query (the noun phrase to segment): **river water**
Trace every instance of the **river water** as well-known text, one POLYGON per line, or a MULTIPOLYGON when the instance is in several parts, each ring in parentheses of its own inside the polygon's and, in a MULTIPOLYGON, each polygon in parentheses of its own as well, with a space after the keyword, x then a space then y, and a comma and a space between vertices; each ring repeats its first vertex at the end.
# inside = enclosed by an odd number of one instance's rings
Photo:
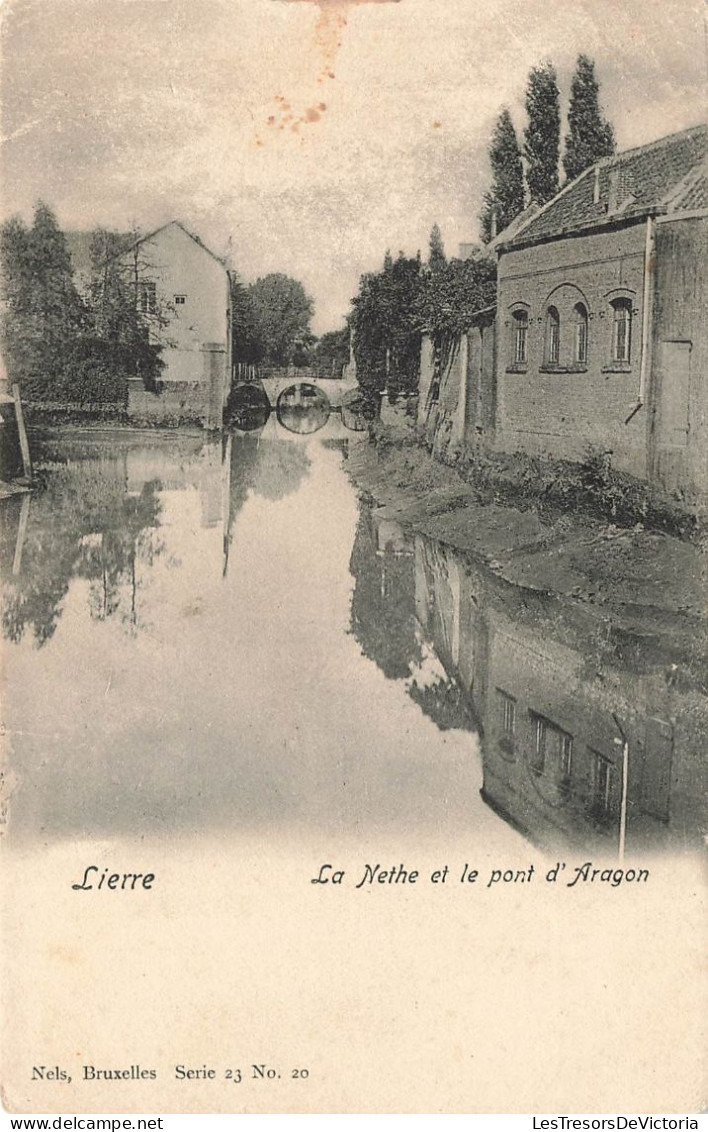
POLYGON ((318 836, 404 831, 455 837, 518 856, 527 840, 544 848, 567 844, 612 855, 652 847, 694 850, 702 843, 706 703, 688 660, 577 609, 504 585, 457 553, 376 515, 346 474, 350 447, 367 440, 335 428, 299 437, 272 419, 258 432, 211 440, 185 434, 68 433, 36 439, 41 490, 3 503, 2 569, 6 731, 9 753, 7 823, 11 842, 243 831, 265 839, 297 830, 318 836))

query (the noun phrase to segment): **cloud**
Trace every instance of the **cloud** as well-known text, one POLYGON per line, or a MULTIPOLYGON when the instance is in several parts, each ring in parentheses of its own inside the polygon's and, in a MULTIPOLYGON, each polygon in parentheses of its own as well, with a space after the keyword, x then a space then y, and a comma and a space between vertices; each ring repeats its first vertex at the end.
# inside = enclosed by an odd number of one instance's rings
POLYGON ((507 103, 520 130, 523 126, 523 95, 529 66, 552 57, 565 90, 579 50, 595 56, 603 101, 623 148, 700 121, 705 103, 700 10, 689 4, 652 7, 651 19, 640 0, 571 0, 563 5, 544 0, 520 7, 517 1, 422 0, 338 5, 289 0, 11 0, 3 22, 4 210, 28 212, 37 196, 54 204, 65 227, 137 223, 146 227, 179 215, 220 251, 232 234, 239 267, 247 278, 278 268, 301 278, 316 299, 319 330, 339 322, 362 272, 380 264, 385 248, 424 248, 434 219, 441 223, 448 251, 475 236, 481 196, 489 178, 486 149, 498 108, 507 103))

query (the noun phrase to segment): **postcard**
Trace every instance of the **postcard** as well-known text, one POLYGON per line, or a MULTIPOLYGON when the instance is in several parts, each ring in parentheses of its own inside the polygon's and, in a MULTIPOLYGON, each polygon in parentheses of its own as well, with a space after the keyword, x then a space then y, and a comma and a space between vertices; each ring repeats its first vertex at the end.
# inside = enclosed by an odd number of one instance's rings
POLYGON ((561 0, 9 0, 2 6, 1 436, 2 883, 0 1089, 10 1113, 669 1113, 691 1128, 705 1100, 706 590, 706 124, 702 12, 697 4, 561 0))

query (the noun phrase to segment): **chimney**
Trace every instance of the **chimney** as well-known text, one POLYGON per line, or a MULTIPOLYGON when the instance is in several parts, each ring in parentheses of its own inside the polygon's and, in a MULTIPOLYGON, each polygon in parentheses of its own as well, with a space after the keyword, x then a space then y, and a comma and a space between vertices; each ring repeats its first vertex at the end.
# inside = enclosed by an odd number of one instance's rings
POLYGON ((600 200, 600 168, 597 163, 594 168, 593 202, 594 204, 598 204, 600 200))
POLYGON ((497 209, 494 205, 491 212, 490 225, 490 239, 494 239, 497 235, 498 224, 497 217, 497 209))
POLYGON ((616 212, 620 203, 620 170, 615 168, 610 171, 610 176, 608 196, 608 213, 616 212))

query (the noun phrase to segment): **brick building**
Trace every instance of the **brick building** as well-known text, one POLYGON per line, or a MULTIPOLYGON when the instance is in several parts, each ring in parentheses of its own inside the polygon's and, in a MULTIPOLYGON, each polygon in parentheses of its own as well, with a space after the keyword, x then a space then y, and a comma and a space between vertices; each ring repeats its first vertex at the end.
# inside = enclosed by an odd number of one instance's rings
POLYGON ((707 199, 705 162, 707 130, 703 125, 604 160, 585 171, 498 248, 498 319, 496 448, 581 459, 591 445, 611 450, 615 466, 672 488, 707 490, 705 394, 706 358, 705 289, 707 199))
POLYGON ((438 449, 484 444, 499 451, 521 451, 558 458, 583 459, 591 448, 610 450, 613 466, 695 498, 708 494, 708 426, 706 402, 706 270, 708 202, 705 167, 707 128, 699 126, 598 162, 565 188, 544 207, 523 215, 491 244, 499 259, 494 345, 489 345, 489 312, 480 312, 481 327, 473 325, 445 373, 433 375, 430 359, 423 356, 421 370, 421 414, 438 449))

